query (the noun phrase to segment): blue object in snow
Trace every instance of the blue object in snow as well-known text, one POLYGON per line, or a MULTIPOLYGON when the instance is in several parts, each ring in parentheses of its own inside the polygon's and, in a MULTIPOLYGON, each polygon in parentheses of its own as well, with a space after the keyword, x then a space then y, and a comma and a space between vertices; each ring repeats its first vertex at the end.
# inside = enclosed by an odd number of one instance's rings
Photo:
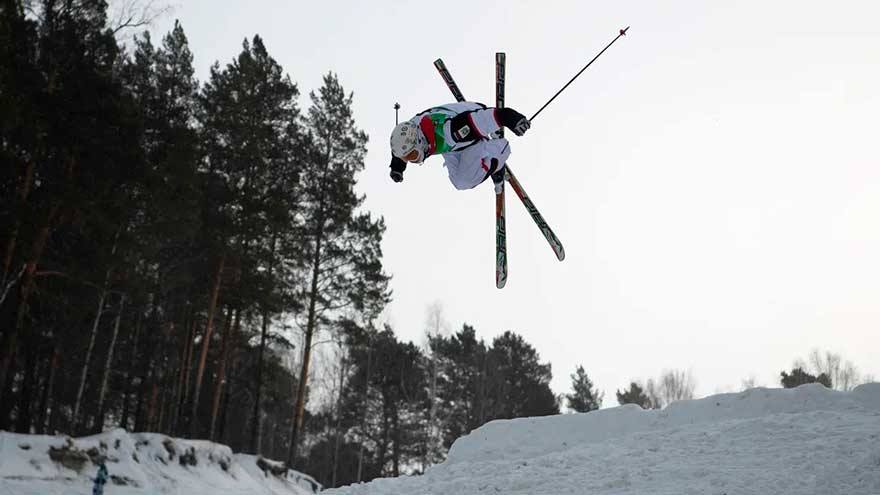
POLYGON ((93 495, 104 495, 104 485, 106 484, 108 476, 108 471, 104 463, 102 461, 99 465, 98 473, 95 479, 95 483, 93 489, 93 495))

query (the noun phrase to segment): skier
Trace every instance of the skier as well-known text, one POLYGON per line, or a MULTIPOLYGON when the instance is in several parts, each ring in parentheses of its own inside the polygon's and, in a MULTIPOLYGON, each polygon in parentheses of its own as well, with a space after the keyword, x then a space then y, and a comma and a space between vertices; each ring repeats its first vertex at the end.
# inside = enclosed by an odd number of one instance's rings
POLYGON ((473 102, 458 102, 431 108, 396 126, 393 131, 390 140, 392 154, 390 178, 395 182, 401 182, 408 162, 421 164, 430 155, 442 154, 449 178, 456 189, 463 190, 473 188, 491 176, 495 185, 496 194, 500 192, 504 177, 503 169, 510 154, 509 142, 500 136, 501 126, 507 127, 518 136, 522 136, 530 127, 530 122, 525 116, 510 108, 496 108, 473 102))

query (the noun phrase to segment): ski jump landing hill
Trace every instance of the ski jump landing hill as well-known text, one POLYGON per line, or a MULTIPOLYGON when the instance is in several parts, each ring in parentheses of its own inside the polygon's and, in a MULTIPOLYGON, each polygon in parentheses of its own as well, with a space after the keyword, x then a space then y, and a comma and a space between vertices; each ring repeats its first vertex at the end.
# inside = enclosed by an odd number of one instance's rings
POLYGON ((643 410, 634 404, 581 414, 493 421, 453 443, 447 461, 428 469, 424 475, 379 480, 324 492, 329 495, 452 494, 554 495, 689 494, 714 495, 772 494, 825 495, 880 495, 880 383, 862 385, 850 392, 831 391, 816 383, 792 389, 757 388, 738 393, 716 395, 697 400, 676 402, 662 410, 643 410))

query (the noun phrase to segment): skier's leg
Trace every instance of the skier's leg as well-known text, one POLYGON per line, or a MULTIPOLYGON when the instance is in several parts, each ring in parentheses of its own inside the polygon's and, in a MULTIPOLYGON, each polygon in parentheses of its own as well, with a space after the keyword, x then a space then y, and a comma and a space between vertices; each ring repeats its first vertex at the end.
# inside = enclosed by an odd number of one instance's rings
POLYGON ((505 168, 507 160, 510 155, 510 146, 506 139, 502 138, 488 142, 486 151, 488 154, 490 163, 492 164, 489 171, 494 185, 496 194, 500 194, 506 172, 505 168))
POLYGON ((462 159, 463 150, 462 152, 448 152, 443 154, 444 160, 444 165, 447 169, 449 179, 455 188, 461 190, 468 189, 473 187, 468 179, 467 171, 468 167, 463 167, 464 163, 462 159))
POLYGON ((447 163, 450 179, 457 189, 469 189, 478 185, 495 173, 503 168, 510 154, 510 147, 505 139, 493 139, 480 142, 458 153, 454 164, 447 163))

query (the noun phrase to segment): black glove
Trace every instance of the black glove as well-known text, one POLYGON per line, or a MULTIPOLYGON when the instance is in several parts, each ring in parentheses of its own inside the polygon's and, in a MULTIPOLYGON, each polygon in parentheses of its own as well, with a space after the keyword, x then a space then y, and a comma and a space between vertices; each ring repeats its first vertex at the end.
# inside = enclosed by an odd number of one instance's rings
POLYGON ((525 116, 510 108, 499 108, 498 111, 502 125, 508 128, 518 136, 522 136, 530 127, 530 121, 525 116))
POLYGON ((496 194, 500 194, 503 190, 503 186, 506 175, 506 170, 503 165, 499 170, 498 165, 498 161, 496 158, 492 158, 491 161, 492 165, 490 169, 492 171, 491 176, 494 186, 496 194))
POLYGON ((530 127, 530 122, 527 118, 523 117, 517 123, 511 130, 518 136, 523 136, 530 127))
POLYGON ((406 162, 403 160, 395 156, 392 156, 390 166, 391 170, 390 175, 391 179, 395 182, 398 183, 403 181, 403 173, 406 168, 406 162))

